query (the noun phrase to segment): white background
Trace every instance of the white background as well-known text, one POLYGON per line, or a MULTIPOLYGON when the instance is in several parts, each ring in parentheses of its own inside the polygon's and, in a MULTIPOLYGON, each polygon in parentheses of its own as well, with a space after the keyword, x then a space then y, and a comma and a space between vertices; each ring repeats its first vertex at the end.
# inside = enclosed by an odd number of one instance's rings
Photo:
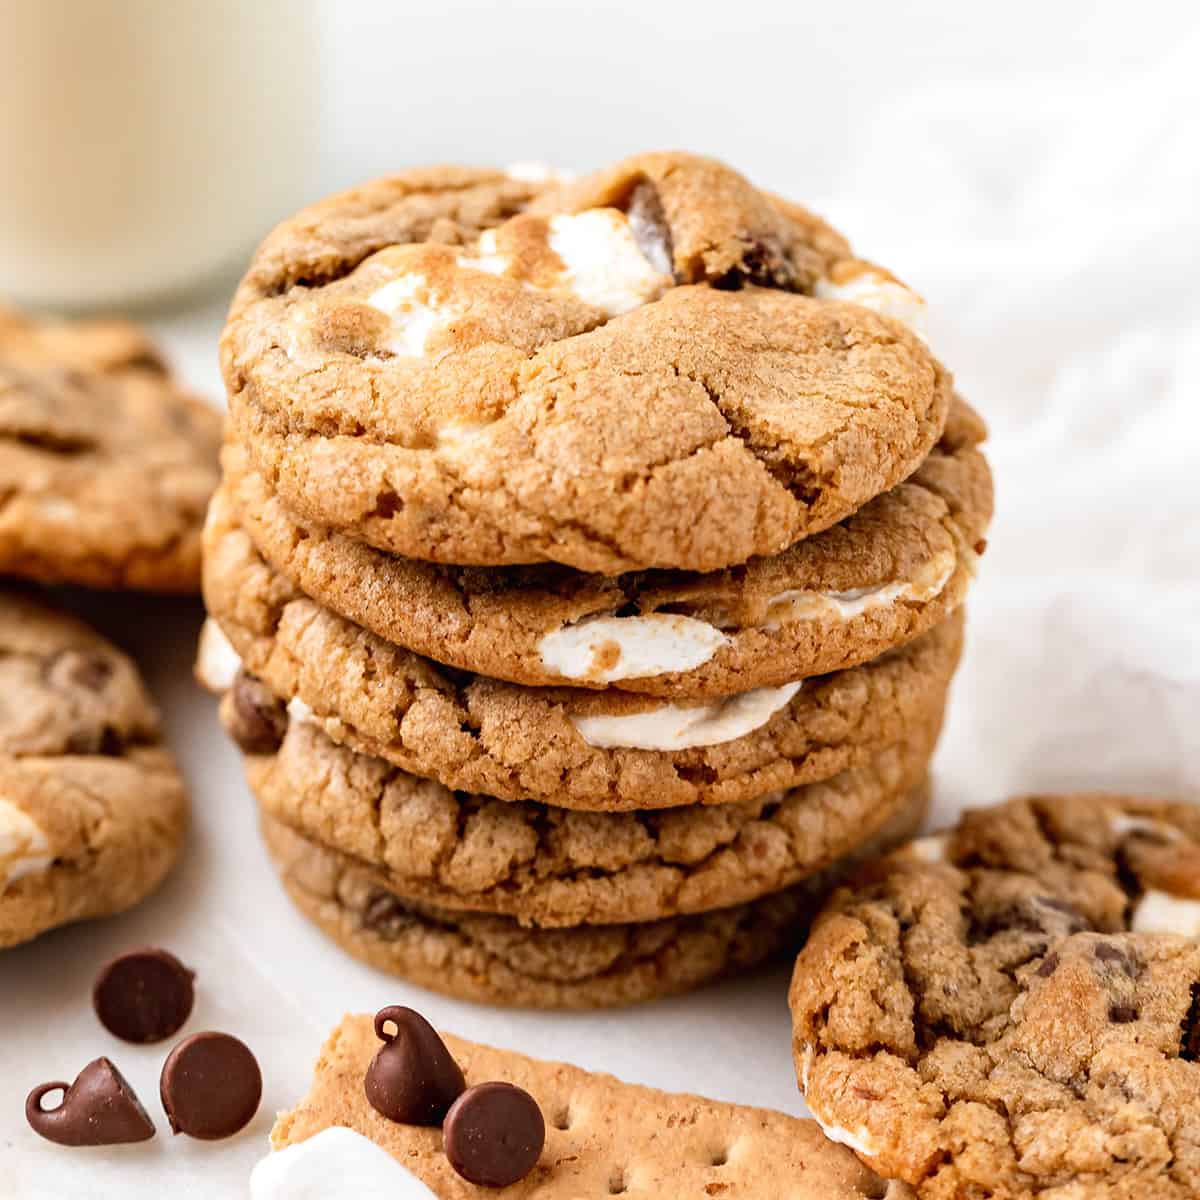
MULTIPOLYGON (((1200 15, 1188 4, 737 3, 331 3, 319 6, 321 128, 313 130, 313 195, 413 162, 543 160, 583 170, 640 148, 679 146, 723 156, 759 183, 809 203, 928 297, 934 346, 990 421, 1000 509, 971 608, 971 641, 937 767, 939 816, 1028 788, 1103 787, 1196 796, 1200 778, 1200 456, 1200 15)), ((261 852, 236 756, 218 733, 212 703, 189 682, 195 608, 124 602, 91 609, 144 663, 195 796, 195 828, 185 860, 160 895, 127 917, 51 935, 0 960, 0 1197, 52 1197, 241 1196, 274 1111, 301 1095, 320 1039, 343 1012, 408 1001, 456 1032, 652 1083, 801 1112, 790 1063, 785 969, 663 1004, 599 1015, 511 1013, 444 1001, 357 966, 291 913, 261 852), (199 971, 200 1001, 191 1028, 220 1027, 243 1036, 261 1056, 268 1084, 262 1113, 247 1135, 213 1147, 160 1134, 150 1145, 118 1151, 65 1151, 36 1140, 20 1116, 25 1091, 40 1080, 71 1075, 94 1055, 110 1053, 157 1115, 156 1077, 165 1049, 122 1047, 92 1019, 88 998, 95 969, 109 953, 147 940, 171 947, 199 971)), ((188 378, 215 398, 219 390, 213 352, 224 300, 154 320, 188 378)))

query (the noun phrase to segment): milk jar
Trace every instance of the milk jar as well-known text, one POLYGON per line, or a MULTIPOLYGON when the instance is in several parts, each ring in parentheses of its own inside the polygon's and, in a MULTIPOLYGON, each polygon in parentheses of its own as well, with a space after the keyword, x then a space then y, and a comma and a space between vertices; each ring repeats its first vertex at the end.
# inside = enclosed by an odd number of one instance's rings
POLYGON ((235 267, 269 228, 305 199, 316 152, 316 48, 312 0, 0 0, 0 299, 72 309, 122 305, 201 288, 235 267))

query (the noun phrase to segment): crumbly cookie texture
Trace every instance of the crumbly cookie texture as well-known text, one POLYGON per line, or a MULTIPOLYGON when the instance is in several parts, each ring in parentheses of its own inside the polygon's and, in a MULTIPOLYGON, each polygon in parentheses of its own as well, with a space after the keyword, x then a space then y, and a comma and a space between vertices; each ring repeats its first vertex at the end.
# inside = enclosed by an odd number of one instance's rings
POLYGON ((692 1095, 668 1094, 561 1063, 548 1062, 442 1035, 469 1086, 490 1080, 504 1080, 526 1090, 537 1102, 546 1120, 546 1143, 538 1164, 524 1180, 507 1188, 485 1192, 456 1175, 443 1152, 441 1130, 395 1123, 373 1110, 361 1082, 379 1045, 370 1015, 347 1016, 334 1030, 320 1053, 309 1094, 277 1119, 270 1138, 275 1151, 295 1146, 334 1126, 351 1129, 385 1149, 443 1200, 474 1200, 485 1193, 500 1200, 562 1200, 621 1194, 632 1200, 744 1197, 756 1200, 902 1200, 912 1194, 901 1185, 890 1185, 860 1165, 850 1153, 827 1142, 814 1123, 769 1110, 747 1108, 692 1095))
POLYGON ((181 593, 199 590, 201 528, 207 502, 217 483, 221 420, 215 409, 180 390, 141 329, 122 321, 41 322, 0 306, 0 573, 48 582, 181 593))
POLYGON ((131 662, 105 640, 75 620, 19 593, 1 592, 0 607, 0 948, 17 945, 52 927, 83 918, 108 915, 132 906, 156 887, 176 859, 184 834, 187 812, 185 789, 168 752, 160 744, 158 716, 131 662))
POLYGON ((924 817, 927 798, 921 789, 848 858, 790 888, 745 904, 654 921, 544 929, 526 927, 507 917, 442 908, 408 900, 389 890, 387 873, 312 841, 263 812, 263 837, 289 895, 300 911, 349 953, 371 965, 447 995, 483 1003, 529 1007, 583 1009, 632 1004, 687 991, 795 951, 803 937, 816 904, 850 864, 909 837, 924 817))
POLYGON ((951 399, 952 381, 916 332, 894 317, 897 280, 853 256, 843 239, 810 214, 760 192, 719 162, 682 154, 647 154, 565 187, 454 169, 413 172, 331 199, 287 222, 268 238, 236 295, 221 346, 234 428, 268 486, 301 518, 407 557, 476 566, 552 562, 608 575, 655 566, 710 571, 774 553, 839 521, 913 473, 940 438, 951 399))
POLYGON ((317 722, 334 740, 456 789, 512 800, 537 799, 563 807, 607 811, 736 801, 831 777, 890 745, 901 743, 939 714, 962 646, 962 610, 924 636, 868 665, 767 692, 761 689, 706 706, 674 705, 626 693, 532 688, 454 672, 364 631, 305 597, 265 563, 218 494, 206 528, 205 595, 210 615, 220 625, 249 674, 259 678, 301 718, 317 722), (647 750, 648 733, 685 748, 647 750))
POLYGON ((700 699, 769 686, 858 665, 922 634, 945 618, 964 598, 992 511, 992 478, 978 446, 986 431, 975 412, 961 399, 954 404, 941 442, 913 476, 838 525, 771 558, 757 558, 740 568, 701 575, 653 570, 616 577, 582 574, 562 567, 462 568, 398 558, 338 533, 296 519, 250 467, 244 448, 232 443, 225 448, 223 498, 269 564, 317 602, 383 638, 453 667, 532 686, 613 687, 643 694, 700 699))
POLYGON ((505 802, 456 792, 335 744, 312 725, 293 722, 276 754, 246 757, 249 782, 265 813, 312 840, 380 871, 391 893, 442 908, 498 913, 528 925, 551 927, 646 921, 744 903, 795 884, 852 851, 914 806, 937 731, 934 725, 908 745, 885 750, 866 765, 821 783, 736 804, 628 813, 582 813, 529 802, 505 802))
POLYGON ((832 899, 797 962, 791 990, 796 1062, 806 1100, 830 1136, 852 1147, 875 1169, 906 1180, 930 1200, 964 1196, 1184 1200, 1200 1192, 1200 807, 1106 794, 1025 797, 991 809, 968 812, 953 832, 920 841, 877 864, 832 899))

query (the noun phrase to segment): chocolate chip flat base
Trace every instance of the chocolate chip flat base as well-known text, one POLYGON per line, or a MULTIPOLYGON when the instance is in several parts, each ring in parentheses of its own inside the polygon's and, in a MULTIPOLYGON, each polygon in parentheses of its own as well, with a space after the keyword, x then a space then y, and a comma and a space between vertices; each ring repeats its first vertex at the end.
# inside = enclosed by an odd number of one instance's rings
POLYGON ((157 886, 176 859, 186 828, 188 798, 170 754, 160 744, 159 717, 131 661, 113 646, 79 622, 23 594, 0 591, 0 845, 0 948, 13 946, 55 926, 84 918, 110 915, 134 905, 157 886))
POLYGON ((937 722, 909 744, 883 751, 868 764, 824 782, 738 804, 628 813, 579 813, 531 802, 507 802, 455 792, 333 743, 311 724, 292 722, 277 754, 246 757, 247 778, 265 813, 313 841, 378 871, 388 890, 411 901, 447 909, 497 913, 542 928, 648 921, 744 903, 794 885, 899 822, 907 823, 938 732, 937 722))
MULTIPOLYGON (((814 1123, 783 1114, 636 1086, 565 1064, 541 1061, 446 1035, 444 1041, 471 1085, 502 1079, 530 1093, 546 1118, 546 1144, 530 1175, 506 1188, 485 1193, 499 1200, 564 1200, 621 1195, 630 1200, 724 1197, 751 1200, 912 1200, 905 1185, 889 1184, 861 1165, 849 1151, 828 1142, 814 1123)), ((270 1140, 275 1151, 296 1145, 335 1125, 351 1129, 387 1150, 442 1200, 477 1200, 484 1193, 457 1175, 445 1156, 441 1130, 394 1123, 373 1110, 366 1097, 362 1081, 379 1046, 370 1015, 346 1016, 323 1046, 308 1095, 276 1121, 270 1140)))
POLYGON ((1025 797, 988 810, 970 811, 949 835, 921 840, 866 870, 825 909, 796 965, 791 991, 797 1069, 808 1104, 830 1135, 852 1147, 873 1168, 909 1181, 924 1200, 949 1200, 962 1196, 1190 1200, 1200 1191, 1200 807, 1112 795, 1025 797))
POLYGON ((221 417, 213 408, 180 390, 142 330, 123 321, 38 322, 0 306, 0 574, 94 587, 194 593, 199 584, 201 527, 207 502, 217 483, 221 417))
POLYGON ((986 430, 969 405, 956 399, 941 442, 912 477, 832 528, 769 558, 757 558, 736 569, 703 575, 658 570, 608 578, 555 567, 472 569, 401 559, 314 524, 299 522, 250 467, 243 447, 225 446, 223 499, 268 564, 316 602, 380 637, 457 669, 531 686, 606 687, 675 699, 705 699, 855 667, 929 631, 963 602, 992 511, 991 473, 978 446, 986 430))
MULTIPOLYGON (((528 1007, 578 1009, 625 1005, 687 991, 719 978, 748 969, 798 946, 817 897, 839 876, 836 867, 793 888, 745 905, 655 922, 555 929, 528 929, 505 917, 441 909, 405 900, 389 891, 383 873, 310 841, 264 814, 261 830, 288 893, 300 911, 351 954, 373 966, 443 994, 484 1003, 528 1007)), ((858 853, 864 856, 895 844, 919 827, 928 799, 922 791, 858 853)))

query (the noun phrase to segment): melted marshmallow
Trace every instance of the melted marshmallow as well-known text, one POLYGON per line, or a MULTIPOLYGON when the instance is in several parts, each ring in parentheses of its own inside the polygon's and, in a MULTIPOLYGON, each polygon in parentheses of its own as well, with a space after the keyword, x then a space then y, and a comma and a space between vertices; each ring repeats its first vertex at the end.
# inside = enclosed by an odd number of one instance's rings
POLYGON ((298 696, 294 696, 285 706, 290 719, 301 724, 319 724, 311 707, 302 699, 298 696))
POLYGON ((54 860, 49 840, 42 828, 25 812, 8 801, 0 799, 0 892, 21 878, 47 870, 54 860))
MULTIPOLYGON (((525 280, 525 285, 546 291, 568 291, 586 304, 602 309, 610 316, 620 315, 660 297, 673 283, 673 277, 656 269, 639 247, 626 216, 615 209, 601 208, 574 214, 556 214, 548 220, 548 245, 564 265, 552 282, 535 284, 525 280)), ((500 250, 495 229, 481 234, 474 255, 459 257, 458 266, 498 275, 509 272, 513 259, 500 250)))
POLYGON ((946 862, 949 834, 935 834, 913 840, 908 845, 909 852, 920 861, 931 864, 946 862))
POLYGON ((912 600, 924 603, 938 597, 955 573, 957 558, 953 551, 947 549, 928 563, 920 574, 930 576, 928 582, 918 579, 838 592, 823 592, 795 589, 780 593, 770 599, 763 627, 770 629, 802 619, 826 617, 847 621, 869 611, 890 605, 899 600, 912 600))
POLYGON ((49 496, 37 500, 37 508, 40 515, 45 519, 52 522, 74 523, 79 520, 80 510, 75 504, 68 500, 55 496, 49 496))
POLYGON ((828 279, 818 279, 813 292, 818 298, 851 302, 901 321, 922 339, 926 337, 926 305, 922 298, 904 285, 878 272, 864 271, 840 285, 828 279))
POLYGON ((433 1192, 398 1161, 373 1142, 350 1129, 334 1126, 325 1129, 305 1141, 272 1153, 257 1163, 250 1177, 250 1200, 438 1200, 433 1192))
MULTIPOLYGON (((816 1111, 808 1094, 809 1077, 816 1056, 814 1047, 810 1044, 805 1044, 801 1058, 800 1079, 801 1091, 813 1118, 830 1140, 846 1146, 857 1153, 871 1158, 875 1152, 868 1140, 866 1129, 851 1131, 832 1123, 826 1122, 816 1111)), ((919 839, 924 842, 936 839, 919 839)))
POLYGON ((661 751, 671 751, 721 744, 744 736, 765 725, 801 689, 800 681, 772 688, 763 688, 724 698, 707 705, 688 707, 666 704, 645 712, 627 715, 573 716, 571 720, 587 744, 599 748, 624 748, 661 751))
POLYGON ((204 687, 215 693, 222 693, 232 686, 242 665, 240 657, 216 621, 210 618, 204 622, 199 639, 195 669, 197 677, 204 687))
POLYGON ((1176 896, 1162 891, 1151 889, 1141 899, 1134 910, 1131 928, 1134 932, 1167 933, 1179 934, 1190 937, 1200 937, 1200 900, 1176 896))
POLYGON ((857 1154, 870 1158, 874 1156, 875 1152, 871 1144, 867 1139, 868 1130, 861 1128, 856 1131, 851 1131, 837 1125, 825 1122, 812 1108, 810 1103, 809 1110, 827 1138, 832 1141, 848 1147, 857 1154))
POLYGON ((402 275, 379 288, 366 299, 367 304, 388 316, 391 323, 391 333, 386 345, 393 354, 404 357, 422 357, 425 353, 427 341, 434 330, 453 315, 450 311, 418 297, 428 294, 427 281, 423 275, 415 274, 402 275))
POLYGON ((540 639, 538 648, 542 664, 565 678, 604 682, 691 670, 709 661, 722 646, 728 643, 729 638, 707 622, 678 614, 652 613, 633 617, 595 617, 557 630, 540 639))
POLYGON ((611 316, 620 315, 658 298, 673 285, 673 277, 656 269, 639 247, 627 217, 615 209, 594 209, 572 215, 560 214, 550 218, 549 246, 564 263, 563 285, 587 304, 600 308, 611 316))
POLYGON ((1133 833, 1142 833, 1152 837, 1166 841, 1178 841, 1182 836, 1179 830, 1168 824, 1154 819, 1118 813, 1111 817, 1110 826, 1115 837, 1121 839, 1133 833))

